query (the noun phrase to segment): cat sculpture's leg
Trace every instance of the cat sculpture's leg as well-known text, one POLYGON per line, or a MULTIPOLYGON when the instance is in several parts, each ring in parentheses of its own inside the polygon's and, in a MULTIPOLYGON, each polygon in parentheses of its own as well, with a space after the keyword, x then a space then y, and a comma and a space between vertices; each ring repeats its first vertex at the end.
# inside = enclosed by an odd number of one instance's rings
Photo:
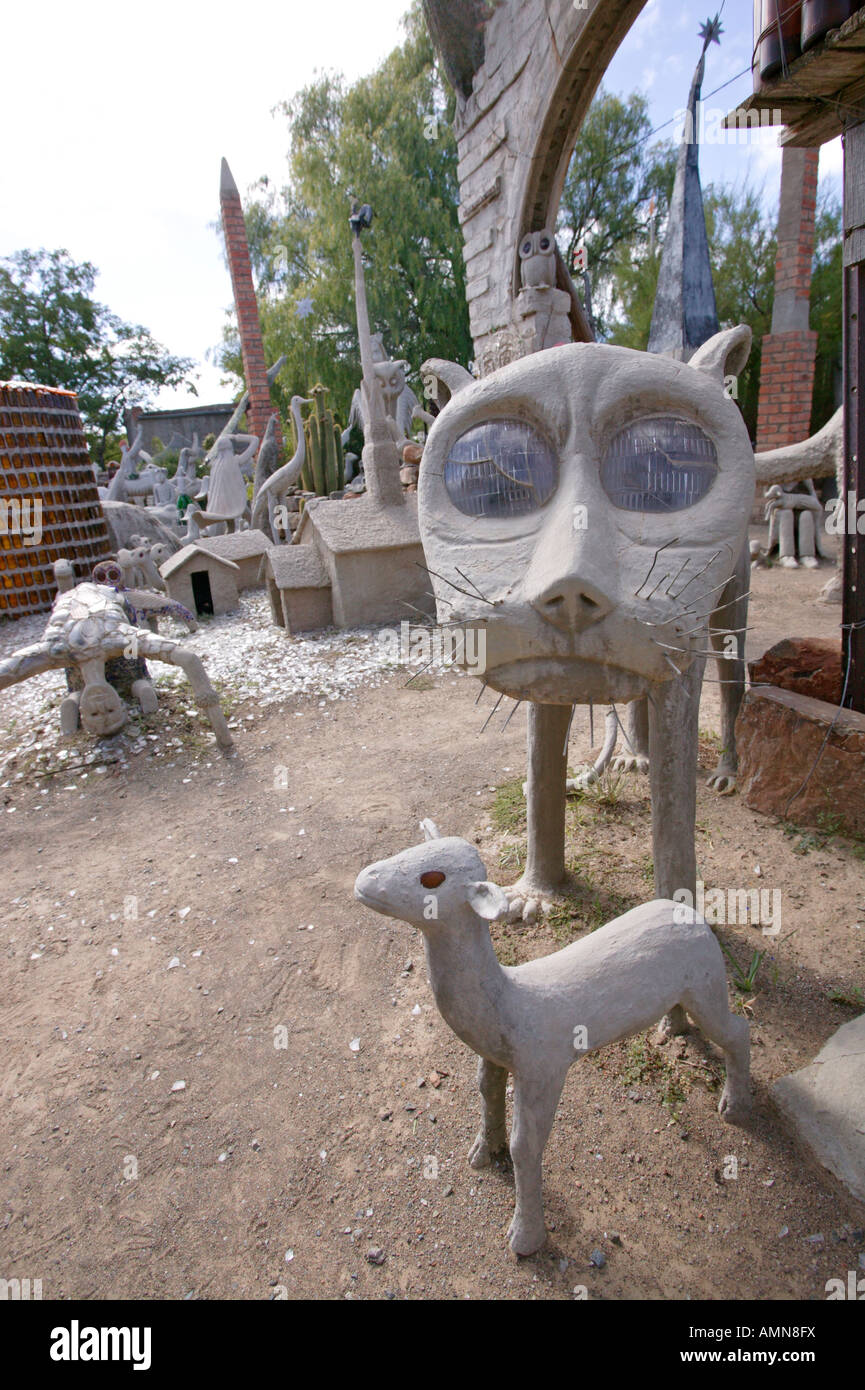
MULTIPOLYGON (((696 816, 696 784, 695 771, 697 759, 700 697, 704 659, 698 658, 684 675, 655 687, 649 699, 650 776, 655 898, 672 899, 677 890, 686 890, 694 903, 696 890, 695 822, 696 816)), ((677 1005, 661 1024, 661 1038, 668 1038, 687 1029, 687 1020, 684 1010, 677 1005)))
POLYGON ((708 780, 708 785, 721 794, 729 795, 735 792, 738 767, 735 734, 735 727, 745 688, 745 640, 748 617, 748 592, 750 585, 750 553, 744 548, 735 573, 721 595, 721 601, 710 619, 710 639, 717 658, 717 669, 720 682, 721 728, 721 750, 717 766, 708 780))
POLYGON ((544 898, 560 890, 565 880, 565 820, 567 765, 567 741, 573 707, 530 703, 528 707, 527 734, 527 823, 528 837, 526 866, 520 881, 507 891, 511 902, 510 921, 522 916, 532 921, 544 898))
POLYGON ((488 1166, 493 1155, 507 1148, 505 1100, 508 1075, 507 1070, 481 1057, 478 1061, 478 1084, 482 1100, 483 1113, 482 1128, 472 1145, 468 1155, 471 1166, 477 1169, 488 1166))
POLYGON ((613 761, 612 767, 615 772, 632 772, 647 773, 649 764, 649 743, 648 702, 644 697, 633 701, 628 705, 625 720, 627 745, 613 761))

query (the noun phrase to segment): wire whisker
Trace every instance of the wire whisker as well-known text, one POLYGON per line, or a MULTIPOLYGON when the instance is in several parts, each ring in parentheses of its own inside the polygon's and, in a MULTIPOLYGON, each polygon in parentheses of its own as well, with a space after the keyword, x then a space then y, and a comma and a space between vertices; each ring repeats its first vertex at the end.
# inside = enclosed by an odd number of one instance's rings
POLYGON ((644 580, 633 595, 637 598, 640 594, 640 590, 644 588, 654 569, 659 554, 671 546, 677 544, 680 538, 676 537, 666 543, 655 551, 651 565, 644 580))
POLYGON ((483 734, 505 696, 503 692, 499 697, 481 729, 480 733, 483 734))
MULTIPOLYGON (((456 591, 477 601, 478 595, 455 584, 450 580, 436 572, 432 571, 426 566, 419 562, 415 562, 416 566, 420 568, 433 577, 439 578, 443 582, 447 584, 456 591)), ((481 596, 483 601, 487 603, 491 606, 496 606, 494 602, 481 596)), ((449 602, 447 599, 443 601, 449 602)))
POLYGON ((514 707, 509 714, 501 730, 502 734, 506 730, 510 722, 517 710, 524 701, 520 699, 514 703, 514 707))

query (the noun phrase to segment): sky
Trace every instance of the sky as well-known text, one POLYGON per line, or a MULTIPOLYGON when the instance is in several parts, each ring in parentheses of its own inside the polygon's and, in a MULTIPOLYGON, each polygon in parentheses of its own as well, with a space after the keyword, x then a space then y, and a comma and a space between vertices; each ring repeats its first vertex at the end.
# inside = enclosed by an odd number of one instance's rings
MULTIPOLYGON (((372 70, 401 39, 400 21, 408 0, 317 0, 316 5, 247 0, 240 9, 219 0, 150 0, 147 7, 118 6, 115 0, 78 0, 77 5, 40 0, 37 26, 30 6, 6 6, 2 23, 6 61, 0 95, 0 127, 5 131, 0 209, 0 256, 25 247, 66 248, 77 261, 90 260, 100 269, 96 296, 122 318, 145 325, 173 353, 196 359, 198 398, 177 390, 160 393, 158 407, 186 406, 231 398, 211 357, 220 340, 232 289, 217 233, 220 158, 227 157, 242 195, 264 174, 281 187, 288 176, 286 119, 273 109, 308 83, 317 70, 339 71, 352 80, 372 70)), ((646 93, 654 126, 661 126, 683 108, 700 47, 697 32, 711 10, 686 0, 650 0, 609 67, 604 84, 609 91, 646 93)), ((752 89, 748 72, 713 97, 712 90, 749 67, 753 0, 724 0, 722 44, 710 48, 703 91, 706 110, 732 107, 752 89)), ((781 168, 776 132, 769 130, 744 145, 705 143, 700 150, 704 183, 750 180, 763 187, 768 205, 776 206, 781 168)), ((823 148, 820 169, 840 195, 840 141, 823 148)), ((675 135, 675 124, 667 124, 658 137, 675 135)))

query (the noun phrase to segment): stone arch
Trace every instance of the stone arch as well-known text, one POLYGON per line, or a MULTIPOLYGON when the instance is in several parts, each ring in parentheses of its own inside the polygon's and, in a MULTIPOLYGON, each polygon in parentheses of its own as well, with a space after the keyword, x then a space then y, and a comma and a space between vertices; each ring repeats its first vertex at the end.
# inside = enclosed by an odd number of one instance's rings
POLYGON ((560 263, 556 287, 521 291, 519 245, 524 233, 539 230, 556 217, 569 163, 582 121, 616 49, 644 7, 646 0, 463 0, 424 0, 430 30, 456 91, 457 113, 455 120, 469 310, 476 357, 482 373, 539 348, 582 335, 570 280, 560 263))

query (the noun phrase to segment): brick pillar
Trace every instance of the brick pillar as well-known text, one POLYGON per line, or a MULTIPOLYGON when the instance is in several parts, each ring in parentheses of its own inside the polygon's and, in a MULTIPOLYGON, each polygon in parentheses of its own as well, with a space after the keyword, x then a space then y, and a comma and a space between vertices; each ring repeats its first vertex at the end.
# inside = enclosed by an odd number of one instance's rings
POLYGON ((763 340, 756 449, 762 451, 791 444, 809 437, 814 369, 818 334, 809 329, 811 271, 815 236, 815 214, 819 150, 785 147, 783 154, 772 331, 763 340))
MULTIPOLYGON (((223 158, 221 167, 220 200, 223 229, 237 315, 246 388, 249 394, 247 417, 249 431, 262 439, 274 408, 271 402, 258 309, 253 282, 249 250, 241 200, 227 161, 223 158)), ((282 446, 281 432, 277 424, 277 443, 282 446)))

